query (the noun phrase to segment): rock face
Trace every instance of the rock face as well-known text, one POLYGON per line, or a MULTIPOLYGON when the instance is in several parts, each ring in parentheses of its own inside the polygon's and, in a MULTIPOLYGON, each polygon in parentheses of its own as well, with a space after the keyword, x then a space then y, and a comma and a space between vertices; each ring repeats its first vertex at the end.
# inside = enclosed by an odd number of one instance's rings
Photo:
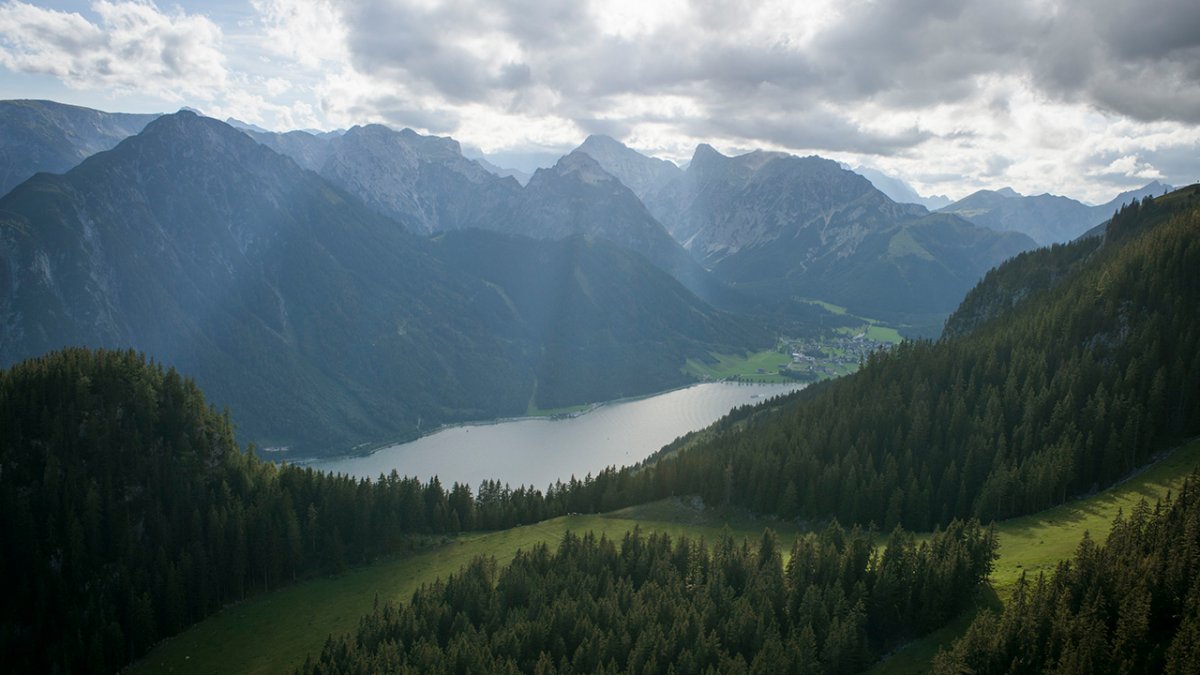
POLYGON ((827 250, 856 245, 868 232, 891 223, 898 219, 923 215, 921 206, 895 204, 882 195, 863 177, 843 169, 837 163, 817 157, 798 157, 781 153, 758 151, 730 158, 707 145, 699 145, 685 173, 650 197, 647 205, 675 237, 705 265, 714 266, 728 256, 782 239, 814 238, 814 243, 827 250), (850 219, 843 227, 829 228, 835 216, 849 210, 850 219))
POLYGON ((158 115, 110 113, 48 101, 32 100, 0 101, 0 197, 38 172, 63 173, 94 153, 110 149, 122 140, 139 132, 158 115))
POLYGON ((578 150, 562 158, 554 167, 538 170, 523 188, 514 178, 501 178, 463 156, 459 144, 453 139, 424 136, 407 129, 398 132, 378 125, 352 128, 342 136, 319 139, 309 134, 252 134, 256 139, 288 155, 417 233, 427 235, 451 230, 476 228, 557 241, 577 234, 603 238, 645 257, 709 302, 724 302, 726 290, 689 256, 644 207, 637 195, 588 155, 578 150))
POLYGON ((592 158, 606 171, 614 176, 643 200, 660 187, 683 173, 673 162, 646 156, 630 148, 610 137, 602 135, 591 135, 575 150, 586 154, 592 158))
POLYGON ((520 195, 521 199, 505 217, 492 223, 494 229, 542 239, 561 239, 574 235, 584 235, 606 239, 644 256, 702 298, 717 305, 726 305, 725 290, 695 261, 650 213, 629 187, 602 168, 598 162, 579 149, 562 158, 551 168, 538 170, 520 195))
POLYGON ((498 212, 508 210, 519 197, 520 185, 513 179, 499 177, 463 156, 457 141, 447 138, 421 135, 409 129, 397 131, 381 125, 355 126, 341 135, 320 137, 303 132, 291 132, 287 134, 251 133, 254 138, 288 156, 356 196, 381 213, 399 221, 415 233, 427 234, 454 229, 488 227, 498 212))
POLYGON ((647 198, 648 207, 683 245, 720 280, 765 302, 817 298, 843 305, 867 316, 922 323, 936 331, 944 317, 989 267, 1035 244, 1022 234, 992 232, 952 216, 930 215, 922 206, 894 203, 863 177, 824 159, 758 151, 735 157, 724 156, 709 146, 700 145, 686 171, 647 198))
POLYGON ((565 313, 560 331, 574 336, 574 320, 606 321, 604 349, 574 351, 574 344, 551 348, 540 326, 542 296, 523 285, 484 277, 480 260, 412 233, 329 182, 221 122, 184 113, 160 117, 141 132, 62 175, 41 174, 0 199, 0 365, 69 345, 137 349, 192 375, 218 405, 230 405, 245 436, 264 445, 287 445, 309 453, 348 450, 352 445, 410 434, 416 425, 517 414, 549 395, 560 405, 646 392, 681 383, 680 369, 689 353, 745 348, 755 341, 753 332, 712 310, 638 256, 611 245, 546 244, 484 232, 463 233, 485 252, 503 248, 513 267, 537 271, 546 260, 570 275, 547 274, 544 283, 566 289, 552 298, 579 307, 606 306, 606 313, 565 313), (585 388, 571 386, 572 380, 534 387, 546 357, 565 354, 563 373, 580 373, 605 362, 587 360, 594 350, 628 366, 585 388), (696 314, 704 320, 683 326, 696 332, 685 335, 652 317, 696 314), (646 345, 666 346, 672 359, 646 345))
POLYGON ((952 213, 979 225, 993 230, 1023 232, 1042 245, 1071 241, 1110 218, 1117 209, 1136 198, 1159 195, 1174 188, 1155 181, 1141 188, 1122 193, 1112 200, 1102 205, 1090 206, 1069 198, 1048 194, 1024 196, 1009 188, 994 191, 980 190, 941 209, 942 213, 952 213))

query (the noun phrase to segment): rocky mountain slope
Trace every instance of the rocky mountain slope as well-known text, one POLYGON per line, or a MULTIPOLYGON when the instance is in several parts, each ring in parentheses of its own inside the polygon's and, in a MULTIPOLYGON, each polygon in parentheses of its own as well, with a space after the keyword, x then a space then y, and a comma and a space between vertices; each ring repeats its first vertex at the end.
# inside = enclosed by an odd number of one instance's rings
POLYGON ((863 315, 937 326, 985 271, 1006 258, 1036 245, 1027 237, 1013 233, 996 233, 952 216, 930 214, 921 206, 893 202, 863 177, 822 158, 758 151, 730 158, 703 144, 698 148, 686 172, 647 198, 648 207, 680 242, 719 279, 758 298, 815 298, 846 306, 863 315))
POLYGON ((606 239, 644 256, 705 300, 720 305, 729 305, 728 291, 699 265, 649 212, 631 189, 605 170, 589 155, 577 150, 564 157, 551 168, 537 170, 512 208, 490 224, 492 229, 543 239, 553 240, 582 235, 606 239))
POLYGON ((605 135, 591 135, 575 150, 589 155, 606 171, 614 176, 633 191, 639 198, 644 200, 653 192, 666 183, 678 177, 682 172, 676 165, 668 161, 644 155, 605 135))
POLYGON ((488 227, 497 213, 511 208, 511 203, 519 198, 521 187, 513 178, 501 178, 486 170, 478 163, 463 156, 458 143, 452 139, 418 134, 410 129, 396 131, 381 125, 355 126, 341 135, 321 137, 303 132, 292 132, 287 134, 251 133, 253 137, 317 173, 354 195, 379 212, 401 222, 413 232, 425 234, 469 227, 488 227))
MULTIPOLYGON (((66 345, 134 348, 193 374, 219 405, 230 405, 248 439, 317 453, 409 434, 416 425, 517 414, 549 397, 563 405, 652 391, 681 383, 680 369, 686 357, 750 346, 762 337, 708 308, 636 255, 614 247, 561 244, 557 256, 588 272, 564 299, 571 304, 621 308, 604 314, 611 353, 619 352, 629 367, 586 387, 534 388, 550 350, 536 324, 538 303, 477 273, 478 262, 438 254, 443 248, 410 232, 330 183, 221 122, 183 112, 158 119, 137 135, 60 176, 40 175, 0 200, 0 362, 7 364, 66 345), (697 314, 708 317, 699 333, 684 333, 652 317, 697 314), (634 334, 640 342, 679 345, 671 362, 661 353, 628 348, 634 334), (688 308, 662 306, 685 301, 688 308)), ((527 238, 495 243, 497 234, 472 232, 485 250, 507 246, 512 266, 538 270, 548 253, 527 238)), ((567 313, 561 330, 571 332, 574 318, 596 320, 590 315, 567 313)), ((565 282, 550 274, 547 284, 565 282)))
POLYGON ((0 100, 0 196, 38 172, 61 173, 73 167, 91 154, 114 147, 121 140, 140 131, 158 115, 111 113, 49 101, 35 100, 0 100))

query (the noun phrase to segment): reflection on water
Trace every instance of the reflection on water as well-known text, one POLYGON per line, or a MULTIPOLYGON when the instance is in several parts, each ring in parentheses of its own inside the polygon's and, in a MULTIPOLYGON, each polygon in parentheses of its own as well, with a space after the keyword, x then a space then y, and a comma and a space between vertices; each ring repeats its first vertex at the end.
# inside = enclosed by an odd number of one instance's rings
POLYGON ((557 480, 594 474, 608 466, 634 465, 683 434, 706 427, 737 406, 756 403, 803 386, 794 384, 756 385, 725 383, 706 383, 642 399, 605 404, 579 416, 560 419, 531 418, 448 428, 411 442, 384 448, 369 456, 313 462, 313 468, 373 478, 396 469, 401 475, 413 475, 426 479, 436 474, 447 488, 452 482, 465 482, 476 488, 483 479, 498 479, 511 485, 530 484, 543 489, 557 480))

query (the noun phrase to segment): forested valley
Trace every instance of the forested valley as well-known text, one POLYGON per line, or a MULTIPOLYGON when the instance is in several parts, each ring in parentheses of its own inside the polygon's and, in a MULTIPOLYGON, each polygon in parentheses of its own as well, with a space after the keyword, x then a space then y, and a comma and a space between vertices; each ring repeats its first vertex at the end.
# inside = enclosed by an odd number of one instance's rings
MULTIPOLYGON (((1200 299, 1200 189, 1195 187, 1127 206, 1115 216, 1104 239, 1086 239, 1017 257, 985 278, 960 309, 980 325, 962 335, 937 341, 909 341, 888 353, 874 354, 857 374, 807 388, 772 411, 739 411, 720 423, 713 437, 684 452, 669 453, 645 469, 608 472, 594 482, 593 502, 606 508, 679 494, 700 494, 708 503, 726 503, 788 518, 822 519, 924 530, 957 518, 999 519, 1038 511, 1114 481, 1143 465, 1156 453, 1200 431, 1200 299), (1019 286, 1011 308, 995 307, 1000 282, 1019 286)), ((951 325, 971 324, 955 315, 951 325)))
POLYGON ((300 579, 369 561, 380 555, 422 545, 425 536, 469 529, 497 529, 554 515, 541 491, 487 482, 476 497, 468 486, 389 476, 366 482, 261 460, 237 446, 228 417, 209 407, 194 383, 131 352, 70 349, 31 360, 0 373, 0 513, 0 573, 28 582, 13 584, 0 605, 0 648, 14 672, 109 672, 144 654, 150 646, 232 601, 300 579))
MULTIPOLYGON (((306 672, 367 672, 386 668, 542 671, 665 671, 667 666, 774 672, 780 663, 853 673, 896 645, 942 624, 970 603, 989 569, 994 543, 983 522, 1042 509, 1126 476, 1200 426, 1200 276, 1200 192, 1191 188, 1122 209, 1102 240, 1085 240, 1016 259, 989 277, 964 305, 974 317, 962 334, 873 356, 859 372, 757 408, 739 409, 709 430, 669 447, 651 462, 540 490, 486 482, 478 489, 398 476, 362 481, 264 461, 238 447, 227 415, 213 410, 192 381, 133 352, 69 349, 26 361, 0 374, 0 571, 17 580, 0 607, 0 647, 18 672, 111 672, 138 658, 159 640, 249 595, 426 544, 431 536, 510 527, 570 512, 592 512, 679 495, 808 524, 820 533, 798 543, 786 567, 772 534, 756 545, 632 536, 620 542, 571 535, 559 547, 528 550, 503 570, 482 558, 452 579, 430 585, 406 605, 380 607, 353 637, 334 637, 306 672), (1026 298, 1004 304, 988 285, 1022 277, 1021 266, 1043 268, 1048 258, 1061 273, 1026 286, 1026 298), (870 531, 895 532, 886 548, 874 549, 870 531), (942 529, 926 541, 904 533, 942 529)), ((1182 616, 1180 631, 1194 630, 1194 602, 1159 597, 1174 591, 1195 594, 1188 559, 1162 568, 1170 518, 1185 522, 1184 539, 1195 542, 1192 491, 1158 510, 1175 517, 1134 514, 1109 549, 1081 549, 1081 559, 1050 582, 1021 591, 1060 616, 1081 611, 1077 624, 1137 625, 1136 617, 1182 616), (1139 545, 1157 568, 1136 590, 1114 581, 1129 570, 1103 572, 1111 593, 1098 601, 1066 590, 1076 569, 1099 575, 1107 555, 1128 560, 1139 545)), ((1015 643, 983 623, 940 664, 1002 662, 1015 643)), ((1028 647, 1051 662, 1084 664, 1107 647, 1083 646, 1066 625, 1044 646, 1028 647)), ((1137 663, 1194 664, 1195 654, 1168 642, 1130 655, 1137 663)))

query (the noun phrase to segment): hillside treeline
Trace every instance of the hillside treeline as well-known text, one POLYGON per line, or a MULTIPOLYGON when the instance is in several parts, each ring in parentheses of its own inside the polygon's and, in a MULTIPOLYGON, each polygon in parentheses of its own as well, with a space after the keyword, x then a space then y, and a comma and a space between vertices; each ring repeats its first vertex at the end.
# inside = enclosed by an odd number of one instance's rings
POLYGON ((1085 536, 1072 560, 1062 562, 1050 577, 1040 573, 1035 581, 1022 577, 1001 615, 986 612, 980 615, 950 651, 940 654, 934 663, 936 673, 1016 674, 1021 673, 1162 673, 1182 675, 1200 670, 1200 487, 1194 474, 1174 499, 1169 498, 1152 508, 1143 500, 1128 516, 1118 516, 1103 546, 1085 536))
POLYGON ((341 673, 701 673, 858 673, 891 646, 941 625, 974 601, 976 591, 991 569, 997 547, 994 533, 975 522, 955 522, 920 545, 906 532, 897 529, 882 552, 873 545, 871 535, 857 528, 847 532, 834 522, 818 535, 797 538, 785 567, 776 535, 768 529, 756 546, 724 536, 710 546, 704 541, 628 532, 620 542, 567 532, 555 551, 543 543, 521 553, 501 570, 492 558, 476 558, 458 574, 422 587, 407 604, 383 606, 363 619, 356 634, 329 639, 320 655, 309 659, 299 672, 309 675, 341 673))
POLYGON ((857 374, 810 388, 771 413, 738 413, 749 419, 743 424, 722 423, 709 441, 667 456, 645 470, 602 473, 577 500, 603 509, 673 495, 699 494, 710 504, 731 504, 788 518, 827 519, 927 530, 956 518, 999 519, 1041 510, 1126 476, 1179 439, 1200 432, 1200 285, 1200 194, 1190 189, 1159 199, 1133 203, 1116 214, 1102 247, 1085 241, 1049 250, 1033 260, 1061 255, 1069 272, 957 340, 907 342, 889 353, 874 354, 857 374), (1081 264, 1079 248, 1092 250, 1081 264))
POLYGON ((419 545, 423 537, 467 529, 502 528, 544 517, 548 503, 540 491, 486 482, 476 497, 468 486, 389 476, 372 482, 263 461, 237 447, 228 418, 208 407, 194 383, 131 352, 68 349, 0 371, 0 574, 13 582, 0 601, 0 649, 11 672, 111 672, 145 653, 151 645, 233 601, 298 579, 368 561, 381 554, 419 545))

